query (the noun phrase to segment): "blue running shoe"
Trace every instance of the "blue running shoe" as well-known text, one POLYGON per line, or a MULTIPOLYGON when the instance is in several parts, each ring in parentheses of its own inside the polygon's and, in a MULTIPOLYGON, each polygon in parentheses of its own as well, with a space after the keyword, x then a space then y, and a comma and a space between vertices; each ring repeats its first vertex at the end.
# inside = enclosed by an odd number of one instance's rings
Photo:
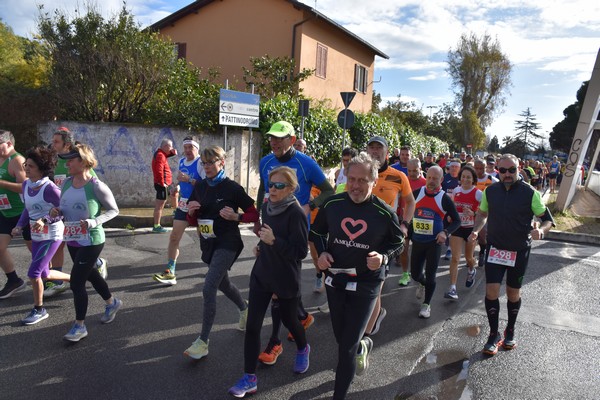
POLYGON ((244 374, 244 376, 233 386, 228 390, 228 393, 238 398, 243 398, 247 394, 254 394, 257 390, 257 379, 256 375, 248 374, 244 374))
POLYGON ((307 344, 305 349, 297 352, 293 371, 297 374, 302 374, 307 371, 309 367, 309 363, 310 345, 307 344))
POLYGON ((73 342, 77 342, 84 338, 88 335, 87 329, 86 329, 85 325, 79 325, 75 322, 72 327, 70 331, 65 335, 64 334, 64 339, 73 342))
POLYGON ((105 313, 102 315, 101 320, 102 323, 107 324, 113 321, 116 315, 116 314, 122 306, 123 302, 115 297, 112 304, 108 305, 105 306, 105 313))
POLYGON ((25 325, 32 325, 37 323, 47 318, 48 318, 49 314, 47 312, 45 308, 43 308, 39 311, 34 307, 27 316, 27 317, 21 320, 22 324, 25 325))

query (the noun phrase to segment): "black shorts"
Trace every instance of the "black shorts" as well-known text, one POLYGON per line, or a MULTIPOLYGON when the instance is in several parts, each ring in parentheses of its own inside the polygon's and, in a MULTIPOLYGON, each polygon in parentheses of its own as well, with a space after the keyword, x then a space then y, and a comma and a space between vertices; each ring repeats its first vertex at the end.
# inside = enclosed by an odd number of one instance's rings
POLYGON ((548 176, 548 178, 552 180, 552 179, 556 179, 557 178, 557 174, 555 173, 549 173, 548 176))
POLYGON ((502 283, 505 272, 507 276, 506 281, 506 285, 512 288, 520 289, 522 285, 524 276, 526 271, 531 248, 527 248, 522 250, 517 251, 515 266, 507 266, 495 263, 491 263, 489 260, 490 256, 490 250, 493 245, 487 244, 486 249, 485 269, 486 275, 486 283, 490 284, 493 283, 502 283))
POLYGON ((166 200, 167 198, 167 187, 163 186, 164 185, 156 184, 155 182, 154 187, 156 191, 156 199, 159 200, 166 200))
POLYGON ((451 236, 455 237, 459 237, 465 240, 466 241, 468 241, 468 237, 469 237, 473 230, 473 227, 467 227, 469 228, 461 227, 451 234, 451 236))
MULTIPOLYGON (((12 230, 17 224, 21 216, 10 217, 6 217, 0 212, 0 234, 4 234, 11 235, 12 230)), ((22 230, 23 239, 27 241, 31 241, 30 225, 29 227, 28 223, 22 230)))

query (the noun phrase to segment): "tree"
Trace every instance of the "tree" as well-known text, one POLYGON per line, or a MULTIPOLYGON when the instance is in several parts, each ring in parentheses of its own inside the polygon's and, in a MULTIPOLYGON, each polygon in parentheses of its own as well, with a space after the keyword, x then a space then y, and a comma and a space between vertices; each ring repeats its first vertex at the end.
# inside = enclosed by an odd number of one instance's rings
POLYGON ((569 151, 573 140, 583 104, 589 83, 589 81, 584 81, 576 94, 576 102, 570 105, 563 110, 563 120, 556 124, 550 133, 549 138, 550 145, 552 149, 567 152, 569 151))
POLYGON ((119 14, 106 21, 95 7, 88 3, 85 15, 81 15, 76 10, 76 15, 71 19, 63 12, 56 10, 52 18, 43 13, 41 5, 38 26, 39 36, 48 49, 54 61, 50 77, 50 89, 61 111, 60 118, 77 120, 127 122, 136 122, 141 120, 141 111, 144 105, 157 91, 176 62, 172 44, 162 40, 157 33, 142 30, 135 22, 132 14, 123 6, 119 14))
POLYGON ((488 152, 492 153, 496 153, 498 152, 500 148, 499 144, 498 137, 495 135, 490 141, 487 148, 488 152))
POLYGON ((489 34, 484 34, 481 38, 472 33, 462 35, 456 48, 448 53, 448 66, 447 71, 451 78, 457 104, 464 122, 464 129, 462 144, 473 144, 473 148, 480 148, 484 141, 484 129, 493 122, 494 116, 499 113, 506 103, 505 97, 511 84, 511 76, 512 66, 506 55, 502 53, 499 42, 492 39, 489 34))
POLYGON ((407 126, 417 132, 424 133, 429 128, 430 122, 428 117, 418 108, 414 102, 409 102, 401 100, 401 95, 399 95, 395 101, 388 101, 386 105, 381 108, 380 115, 391 123, 397 131, 403 131, 407 126))
POLYGON ((519 140, 522 145, 522 150, 516 155, 522 157, 536 148, 534 139, 541 139, 544 137, 536 132, 540 128, 540 124, 536 122, 536 116, 532 114, 529 107, 519 115, 525 119, 515 121, 515 129, 516 133, 513 138, 519 140))
POLYGON ((243 79, 249 89, 252 84, 254 84, 254 93, 259 94, 264 100, 273 98, 280 94, 284 94, 290 96, 296 96, 300 95, 302 91, 299 84, 313 74, 314 70, 304 68, 296 74, 294 74, 295 66, 295 61, 287 57, 278 57, 272 58, 268 55, 260 57, 250 57, 252 68, 242 67, 243 73, 243 79))

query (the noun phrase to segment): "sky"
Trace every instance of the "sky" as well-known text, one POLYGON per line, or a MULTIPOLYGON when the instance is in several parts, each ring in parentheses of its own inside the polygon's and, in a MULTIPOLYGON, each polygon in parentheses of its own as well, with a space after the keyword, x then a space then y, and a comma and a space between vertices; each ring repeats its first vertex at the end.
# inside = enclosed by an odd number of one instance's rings
MULTIPOLYGON (((413 102, 428 115, 444 103, 452 102, 454 98, 449 77, 445 71, 448 51, 456 47, 462 33, 474 33, 480 36, 486 33, 497 39, 503 52, 513 65, 512 82, 505 107, 486 130, 488 137, 497 136, 502 144, 503 138, 514 135, 515 121, 523 118, 518 116, 528 108, 541 126, 538 132, 546 137, 545 146, 551 129, 563 119, 562 111, 576 100, 576 93, 583 81, 589 80, 600 48, 600 2, 587 0, 463 0, 301 0, 390 56, 388 60, 376 57, 373 89, 381 94, 384 102, 397 100, 399 95, 403 101, 413 102)), ((40 0, 0 0, 0 19, 12 28, 15 34, 31 38, 35 32, 39 4, 43 4, 47 13, 59 8, 72 14, 85 0, 57 0, 44 2, 40 0)), ((127 5, 143 28, 190 4, 191 0, 128 0, 127 5)), ((98 7, 106 17, 114 15, 122 5, 122 0, 103 0, 98 7)))

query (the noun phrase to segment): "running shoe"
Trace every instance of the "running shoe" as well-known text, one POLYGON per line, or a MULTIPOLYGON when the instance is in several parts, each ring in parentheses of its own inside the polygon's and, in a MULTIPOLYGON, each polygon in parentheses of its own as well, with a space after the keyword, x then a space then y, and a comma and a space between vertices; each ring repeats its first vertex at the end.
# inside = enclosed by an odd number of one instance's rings
POLYGON ((482 351, 483 353, 491 356, 497 354, 499 347, 502 346, 503 342, 502 337, 499 332, 495 334, 491 334, 488 338, 488 340, 484 346, 484 347, 482 351))
POLYGON ((322 276, 320 277, 317 276, 315 280, 315 284, 313 290, 314 293, 319 293, 323 292, 324 288, 323 283, 322 276))
POLYGON ((381 323, 386 316, 387 312, 384 307, 380 307, 380 311, 376 320, 373 328, 370 334, 370 336, 375 335, 379 330, 381 326, 381 323))
POLYGON ((452 256, 452 254, 451 249, 447 249, 447 250, 444 256, 444 260, 450 260, 452 256))
POLYGON ((308 370, 309 366, 310 345, 308 343, 305 348, 305 349, 297 351, 296 356, 293 372, 297 374, 303 374, 308 370))
POLYGON ((49 314, 47 312, 45 308, 43 308, 39 311, 34 307, 27 316, 23 319, 21 321, 23 325, 32 325, 37 323, 47 318, 48 318, 49 314))
POLYGON ((153 279, 158 282, 167 285, 172 285, 170 286, 177 284, 177 282, 176 275, 171 272, 171 270, 167 269, 161 274, 155 274, 153 275, 153 279))
POLYGON ((469 288, 473 286, 475 278, 477 272, 475 268, 473 268, 471 272, 470 270, 467 275, 466 283, 465 284, 467 288, 469 288))
POLYGON ((238 330, 243 331, 245 331, 246 327, 248 311, 248 303, 246 300, 246 307, 243 311, 239 311, 239 317, 238 330))
POLYGON ((3 288, 0 292, 0 299, 5 299, 10 297, 17 293, 25 288, 26 284, 22 279, 18 278, 16 281, 12 282, 7 282, 3 288))
POLYGON ((444 294, 444 297, 450 299, 457 300, 458 298, 457 292, 455 288, 452 288, 444 294))
POLYGON ((423 298, 425 294, 425 286, 419 283, 416 290, 416 298, 419 299, 423 299, 423 298))
POLYGON ((96 267, 103 279, 107 279, 108 274, 107 269, 107 263, 106 259, 102 258, 98 258, 97 262, 96 267), (99 266, 98 263, 98 262, 100 262, 99 266))
POLYGON ((105 306, 105 311, 101 318, 101 322, 105 324, 111 323, 115 318, 117 313, 122 306, 123 302, 115 297, 113 299, 113 303, 105 306))
POLYGON ((168 230, 161 226, 155 226, 157 227, 152 227, 154 228, 150 231, 153 233, 164 233, 168 232, 168 230))
POLYGON ((266 365, 274 365, 276 362, 279 355, 283 352, 283 348, 281 343, 276 344, 270 341, 266 348, 264 352, 259 355, 258 360, 262 363, 266 365))
MULTIPOLYGON (((307 317, 304 319, 300 321, 305 331, 314 323, 314 318, 311 314, 307 314, 307 317)), ((290 333, 288 333, 288 335, 287 340, 293 342, 294 342, 294 338, 292 334, 290 333)))
POLYGON ((369 358, 373 345, 372 339, 367 336, 362 339, 359 344, 359 352, 356 356, 356 369, 355 374, 358 376, 362 375, 368 369, 369 365, 369 358))
POLYGON ((73 342, 77 342, 84 338, 88 335, 87 329, 86 329, 85 325, 79 325, 75 322, 69 332, 63 337, 65 340, 73 342))
POLYGON ((44 297, 52 297, 61 293, 67 290, 68 288, 67 283, 65 282, 60 283, 62 284, 55 284, 57 283, 50 281, 45 282, 45 286, 43 294, 44 297))
POLYGON ((243 398, 247 394, 254 394, 257 390, 257 379, 256 375, 245 374, 237 383, 228 390, 228 393, 238 398, 243 398))
POLYGON ((504 332, 504 339, 502 345, 505 350, 511 350, 515 348, 517 344, 517 343, 514 337, 514 330, 510 330, 506 329, 504 332))
POLYGON ((418 317, 426 319, 430 318, 431 308, 429 304, 422 304, 421 307, 418 317))
POLYGON ((406 286, 410 283, 411 279, 411 276, 409 272, 403 272, 400 279, 399 280, 398 284, 401 286, 406 286))
POLYGON ((193 359, 198 360, 208 355, 208 341, 204 342, 199 336, 192 344, 189 348, 184 351, 184 355, 185 355, 193 359))

